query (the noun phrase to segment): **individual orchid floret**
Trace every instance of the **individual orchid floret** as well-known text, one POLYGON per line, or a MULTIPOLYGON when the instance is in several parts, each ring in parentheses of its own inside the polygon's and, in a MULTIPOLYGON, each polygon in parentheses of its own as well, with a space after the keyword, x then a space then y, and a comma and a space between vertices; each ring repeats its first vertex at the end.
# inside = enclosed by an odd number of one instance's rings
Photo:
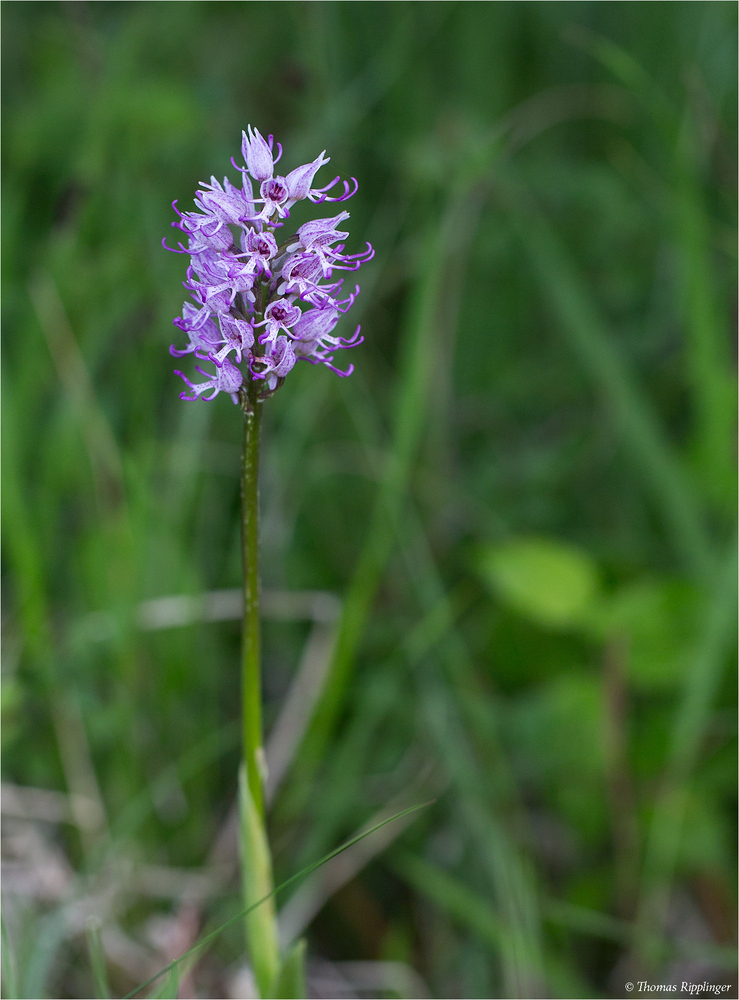
POLYGON ((254 264, 270 277, 269 262, 278 254, 278 245, 272 233, 268 232, 258 232, 253 229, 248 229, 242 236, 241 242, 244 253, 249 255, 254 264))
MULTIPOLYGON (((211 283, 207 277, 202 281, 198 281, 194 276, 194 269, 192 266, 188 268, 187 281, 183 282, 184 287, 190 292, 195 300, 201 303, 202 307, 201 314, 204 318, 200 322, 204 322, 211 313, 222 314, 229 312, 234 301, 236 293, 231 287, 228 281, 217 279, 211 283)), ((202 268, 203 272, 207 275, 208 269, 202 268)))
POLYGON ((320 255, 305 253, 291 255, 282 266, 282 281, 277 290, 278 294, 298 295, 300 299, 315 305, 332 301, 332 295, 340 289, 341 280, 330 285, 320 285, 321 280, 326 276, 324 265, 320 255))
POLYGON ((225 363, 227 356, 233 352, 237 363, 241 363, 244 356, 247 356, 250 349, 254 343, 254 333, 252 325, 246 321, 235 317, 225 316, 219 316, 219 322, 221 333, 219 343, 223 345, 219 350, 209 353, 208 357, 219 367, 225 363))
POLYGON ((283 379, 294 366, 296 359, 291 343, 285 335, 277 337, 275 341, 268 346, 268 350, 262 355, 253 358, 250 366, 254 379, 266 379, 268 388, 272 391, 277 388, 278 379, 283 379))
POLYGON ((299 228, 296 234, 298 240, 287 248, 288 252, 299 250, 309 253, 315 253, 321 261, 324 276, 330 275, 332 269, 349 270, 357 270, 362 263, 374 256, 374 252, 368 243, 366 250, 359 254, 349 255, 343 254, 344 243, 335 248, 330 245, 349 236, 348 232, 339 231, 334 227, 348 217, 349 213, 344 211, 332 219, 312 220, 299 228))
MULTIPOLYGON (((210 215, 203 215, 196 213, 179 213, 176 200, 172 205, 179 217, 179 221, 171 223, 173 227, 178 228, 188 236, 188 247, 186 248, 179 244, 179 249, 172 252, 193 253, 209 249, 219 253, 231 247, 233 236, 223 219, 210 215)), ((171 250, 164 239, 163 242, 165 249, 171 250)))
POLYGON ((329 219, 311 220, 300 227, 296 233, 296 241, 287 247, 288 253, 298 249, 309 252, 315 248, 327 246, 331 243, 348 237, 350 233, 336 230, 336 226, 350 217, 350 213, 344 210, 334 217, 329 219))
POLYGON ((214 177, 211 177, 210 185, 201 182, 201 186, 206 190, 196 192, 196 203, 207 213, 225 224, 240 225, 250 220, 256 213, 248 178, 244 178, 244 186, 241 190, 231 184, 228 178, 224 178, 223 188, 214 177))
POLYGON ((282 148, 278 143, 279 151, 276 161, 273 157, 272 151, 273 145, 273 137, 269 135, 269 142, 265 141, 258 130, 248 126, 247 132, 242 132, 242 154, 246 164, 246 168, 254 179, 261 182, 273 177, 274 165, 282 154, 282 148))
POLYGON ((255 282, 262 269, 262 263, 260 259, 249 256, 245 258, 241 255, 234 255, 222 261, 221 271, 225 282, 234 292, 251 301, 253 297, 253 290, 255 282))
POLYGON ((197 359, 213 361, 215 374, 196 368, 206 380, 195 384, 179 371, 188 388, 180 398, 211 400, 223 391, 247 408, 277 390, 298 359, 325 365, 342 376, 352 373, 351 364, 345 372, 334 366, 334 353, 362 343, 359 326, 349 339, 334 332, 344 314, 350 309, 360 288, 341 298, 342 279, 333 280, 333 270, 354 271, 374 254, 370 246, 358 253, 345 253, 349 232, 339 228, 350 216, 345 210, 330 218, 307 221, 292 236, 282 236, 294 203, 344 201, 356 191, 356 181, 342 183, 338 177, 325 187, 313 188, 317 171, 330 161, 324 151, 310 163, 295 168, 285 176, 274 174, 283 149, 270 135, 267 139, 250 125, 242 135, 243 162, 241 188, 224 179, 222 184, 213 177, 195 195, 196 212, 179 213, 174 225, 187 237, 173 252, 190 255, 184 286, 192 297, 174 322, 189 338, 184 348, 170 347, 174 356, 194 355, 197 359))
POLYGON ((308 198, 311 192, 311 184, 318 169, 330 161, 330 157, 326 157, 325 150, 311 163, 297 168, 289 173, 285 178, 289 196, 289 204, 308 198))
POLYGON ((221 366, 217 366, 216 373, 212 376, 198 365, 195 369, 206 377, 207 381, 202 383, 194 384, 181 372, 175 371, 185 382, 191 391, 192 395, 182 392, 179 397, 184 400, 194 401, 201 396, 208 400, 214 399, 218 393, 224 391, 230 394, 235 404, 238 402, 238 392, 243 382, 242 372, 226 358, 221 366), (202 395, 209 390, 212 390, 210 397, 202 395))
POLYGON ((287 299, 283 298, 271 302, 265 309, 264 320, 255 324, 255 327, 266 326, 266 331, 259 338, 261 344, 274 340, 282 329, 289 334, 291 327, 299 321, 302 315, 300 308, 292 303, 287 299))
POLYGON ((289 195, 285 177, 278 176, 262 182, 260 189, 261 198, 256 200, 264 202, 264 207, 255 219, 266 222, 276 213, 281 218, 287 217, 288 209, 287 203, 289 195))
POLYGON ((189 335, 188 345, 182 350, 177 349, 174 344, 170 346, 170 355, 180 357, 190 353, 203 360, 209 357, 211 351, 217 350, 222 341, 222 335, 216 323, 206 315, 204 322, 199 327, 196 323, 201 313, 190 303, 183 303, 183 317, 177 317, 173 323, 189 335))
POLYGON ((317 308, 303 313, 300 319, 293 328, 292 335, 295 339, 305 343, 322 342, 329 345, 335 349, 356 346, 364 340, 360 335, 360 326, 357 327, 352 337, 348 339, 330 336, 341 317, 339 310, 330 306, 326 308, 317 308))

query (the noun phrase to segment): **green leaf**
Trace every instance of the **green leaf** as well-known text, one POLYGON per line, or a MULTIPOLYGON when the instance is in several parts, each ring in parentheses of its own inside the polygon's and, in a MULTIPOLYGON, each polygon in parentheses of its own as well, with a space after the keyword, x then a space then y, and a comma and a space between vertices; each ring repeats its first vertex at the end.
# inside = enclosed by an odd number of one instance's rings
POLYGON ((484 580, 500 599, 520 613, 544 626, 558 628, 584 625, 588 621, 598 590, 598 576, 595 564, 591 557, 581 550, 556 540, 541 538, 517 538, 498 546, 488 547, 482 551, 479 561, 479 569, 484 580))
POLYGON ((156 1000, 177 1000, 179 992, 180 979, 178 966, 174 966, 170 970, 159 989, 153 995, 156 1000))
MULTIPOLYGON (((270 852, 263 820, 255 805, 249 789, 245 769, 242 764, 239 774, 239 787, 242 875, 245 907, 249 908, 272 892, 273 883, 270 852)), ((279 949, 277 937, 274 900, 270 897, 264 905, 250 911, 245 917, 247 937, 252 967, 262 997, 272 996, 272 988, 279 970, 279 949)))
POLYGON ((304 972, 304 964, 307 944, 305 939, 299 939, 289 949, 283 961, 273 994, 276 1000, 301 1000, 307 996, 304 972))
POLYGON ((618 590, 604 602, 596 618, 595 631, 602 637, 621 635, 627 640, 626 668, 630 680, 634 686, 644 691, 668 690, 681 684, 694 646, 697 627, 698 592, 694 586, 680 581, 643 578, 618 590))
POLYGON ((107 1000, 111 995, 110 987, 107 976, 106 957, 102 941, 100 922, 92 919, 88 924, 87 931, 87 940, 96 993, 100 1000, 107 1000))

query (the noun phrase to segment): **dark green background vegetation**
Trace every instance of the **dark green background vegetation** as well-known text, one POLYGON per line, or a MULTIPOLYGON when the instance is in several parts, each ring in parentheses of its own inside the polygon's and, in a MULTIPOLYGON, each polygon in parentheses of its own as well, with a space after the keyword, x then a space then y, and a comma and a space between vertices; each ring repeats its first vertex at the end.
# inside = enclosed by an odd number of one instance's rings
MULTIPOLYGON (((3 255, 4 781, 70 795, 75 823, 10 826, 16 859, 67 859, 66 888, 55 896, 5 885, 5 997, 84 997, 123 993, 239 907, 234 879, 187 912, 178 889, 157 897, 136 887, 157 872, 203 871, 236 792, 239 624, 230 620, 145 631, 137 627, 140 602, 239 586, 238 481, 241 415, 228 399, 183 404, 168 349, 182 301, 183 258, 165 252, 174 198, 187 207, 200 179, 227 174, 248 122, 283 142, 286 171, 328 149, 334 171, 357 177, 349 251, 375 245, 356 308, 365 335, 351 380, 300 364, 265 408, 262 577, 267 591, 329 590, 343 601, 342 644, 310 727, 271 811, 277 881, 326 852, 379 812, 435 795, 437 799, 321 906, 306 931, 314 961, 397 961, 416 969, 434 997, 622 996, 626 980, 735 982, 731 946, 735 931, 734 428, 736 5, 728 3, 12 3, 3 3, 3 255), (96 930, 73 903, 104 898, 96 930), (109 931, 140 950, 125 964, 109 931), (170 944, 157 946, 153 926, 170 928, 170 944)), ((309 634, 306 621, 265 621, 265 718, 275 720, 309 634)), ((243 950, 236 927, 203 956, 185 995, 224 996, 243 950)), ((358 995, 419 995, 391 978, 402 966, 374 966, 388 980, 358 995)))

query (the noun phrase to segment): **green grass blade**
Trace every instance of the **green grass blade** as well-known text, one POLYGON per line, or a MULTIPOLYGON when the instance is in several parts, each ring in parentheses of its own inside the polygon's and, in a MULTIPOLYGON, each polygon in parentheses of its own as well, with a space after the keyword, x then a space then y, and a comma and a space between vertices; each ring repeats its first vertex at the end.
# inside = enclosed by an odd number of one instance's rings
POLYGON ((447 911, 453 918, 463 925, 470 928, 481 940, 491 946, 496 953, 499 949, 503 932, 498 917, 490 904, 466 886, 457 878, 419 857, 408 854, 402 856, 396 866, 398 871, 417 890, 447 911))
POLYGON ((422 429, 431 369, 434 304, 440 279, 443 254, 438 232, 434 229, 427 237, 420 276, 407 327, 406 338, 411 340, 403 378, 393 443, 361 555, 347 594, 333 658, 322 695, 305 741, 305 753, 301 760, 302 769, 308 769, 319 761, 344 698, 354 660, 363 634, 380 577, 392 549, 394 535, 392 526, 409 476, 412 459, 422 429))
POLYGON ((677 154, 675 190, 675 229, 682 260, 683 309, 686 333, 686 366, 694 413, 693 447, 696 463, 712 499, 723 506, 732 509, 735 492, 735 479, 733 455, 736 393, 733 369, 729 356, 730 335, 726 318, 720 314, 710 234, 710 222, 699 176, 697 126, 688 110, 677 154))
POLYGON ((668 772, 673 780, 685 780, 690 774, 696 762, 712 705, 725 664, 726 655, 735 636, 735 620, 737 587, 736 566, 736 542, 733 541, 721 572, 717 577, 707 603, 704 631, 686 679, 681 701, 675 719, 668 772))
POLYGON ((40 549, 38 532, 33 521, 34 507, 24 492, 20 464, 20 428, 16 413, 12 380, 3 373, 2 396, 2 421, 3 429, 2 472, 4 499, 2 510, 6 550, 14 569, 19 593, 18 601, 25 640, 31 655, 42 669, 45 680, 48 675, 48 663, 52 649, 47 602, 45 563, 40 549))
POLYGON ((578 26, 569 29, 567 33, 568 40, 590 54, 598 62, 607 69, 647 108, 659 133, 668 141, 675 135, 677 124, 677 115, 674 108, 638 60, 623 48, 608 38, 582 26, 578 26))
POLYGON ((48 271, 38 270, 29 284, 28 290, 65 394, 78 422, 90 460, 98 496, 105 508, 115 507, 125 499, 122 462, 118 447, 106 417, 97 400, 92 381, 52 276, 48 271))

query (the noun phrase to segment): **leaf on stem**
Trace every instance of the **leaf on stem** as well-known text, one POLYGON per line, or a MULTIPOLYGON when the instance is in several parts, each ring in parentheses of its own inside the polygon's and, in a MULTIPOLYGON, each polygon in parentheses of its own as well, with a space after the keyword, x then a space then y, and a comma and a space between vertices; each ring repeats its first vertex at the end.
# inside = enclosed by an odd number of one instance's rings
POLYGON ((242 764, 239 774, 239 798, 241 818, 241 852, 244 902, 248 910, 245 916, 251 963, 262 998, 273 995, 272 988, 279 971, 279 953, 276 930, 271 860, 264 823, 250 793, 245 770, 242 764), (266 905, 258 906, 260 900, 266 900, 266 905))

